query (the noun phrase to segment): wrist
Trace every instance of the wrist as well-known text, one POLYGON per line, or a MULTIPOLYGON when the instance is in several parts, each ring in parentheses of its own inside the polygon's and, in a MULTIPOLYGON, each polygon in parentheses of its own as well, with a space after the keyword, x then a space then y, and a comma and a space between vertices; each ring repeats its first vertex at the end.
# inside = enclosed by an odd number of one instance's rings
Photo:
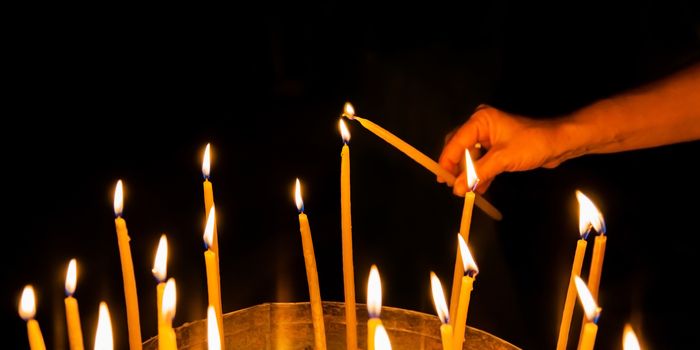
POLYGON ((555 143, 559 145, 558 153, 562 161, 588 154, 605 153, 606 149, 619 142, 620 136, 616 132, 614 125, 610 122, 617 110, 611 100, 602 100, 594 104, 574 112, 555 121, 555 130, 554 137, 555 143))

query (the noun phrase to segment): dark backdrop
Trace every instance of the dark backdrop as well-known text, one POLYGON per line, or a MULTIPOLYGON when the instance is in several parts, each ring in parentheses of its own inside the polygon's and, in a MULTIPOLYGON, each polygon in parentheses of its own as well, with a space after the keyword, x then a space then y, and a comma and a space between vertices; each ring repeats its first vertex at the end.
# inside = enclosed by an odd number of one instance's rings
MULTIPOLYGON (((170 245, 169 275, 178 279, 178 308, 175 325, 205 317, 206 287, 202 253, 203 207, 200 167, 202 147, 212 141, 214 156, 212 172, 219 222, 223 303, 226 312, 270 301, 299 301, 308 299, 292 185, 297 175, 303 181, 305 204, 312 224, 323 299, 342 300, 339 205, 339 156, 341 144, 336 125, 343 102, 350 99, 360 112, 437 158, 446 132, 463 122, 479 102, 539 118, 563 114, 600 98, 668 74, 698 60, 700 31, 698 9, 691 1, 579 2, 555 6, 529 2, 382 4, 331 1, 313 5, 293 3, 225 9, 161 8, 40 8, 8 9, 3 52, 2 201, 2 243, 4 343, 27 349, 24 323, 17 315, 17 300, 24 284, 33 283, 38 293, 38 318, 49 348, 67 348, 63 308, 63 282, 67 261, 75 256, 79 263, 78 297, 87 347, 92 348, 99 300, 109 302, 118 348, 125 348, 127 336, 119 258, 113 225, 112 192, 117 178, 125 180, 125 215, 131 233, 144 339, 155 335, 155 283, 150 272, 159 234, 168 233, 170 245)), ((590 156, 568 162, 555 169, 503 175, 493 184, 488 197, 506 216, 499 224, 476 211, 470 241, 480 269, 470 308, 469 323, 527 349, 552 348, 556 341, 561 308, 577 235, 576 188, 585 191, 599 206, 608 222, 609 238, 602 283, 599 349, 620 349, 622 326, 630 320, 652 348, 671 348, 694 342, 695 294, 697 223, 698 142, 622 154, 590 156)), ((362 302, 369 264, 378 263, 383 279, 385 305, 433 313, 428 274, 433 269, 447 282, 451 276, 462 201, 420 167, 354 123, 349 125, 352 133, 352 191, 357 299, 362 302)), ((581 319, 575 314, 572 340, 581 319)))

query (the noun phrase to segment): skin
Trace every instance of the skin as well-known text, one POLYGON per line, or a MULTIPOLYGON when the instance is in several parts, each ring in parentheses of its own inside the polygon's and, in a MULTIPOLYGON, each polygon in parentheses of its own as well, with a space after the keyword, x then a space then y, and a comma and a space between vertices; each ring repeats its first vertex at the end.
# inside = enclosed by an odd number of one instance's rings
POLYGON ((474 163, 480 181, 477 192, 485 192, 496 176, 504 172, 524 171, 539 168, 553 168, 567 160, 588 154, 612 153, 647 148, 700 139, 700 63, 650 85, 599 101, 565 116, 549 120, 537 120, 505 112, 489 106, 481 105, 474 113, 451 137, 442 151, 439 162, 444 168, 459 176, 453 189, 455 194, 463 196, 465 192, 465 174, 460 165, 466 148, 473 150, 475 144, 479 143, 488 151, 474 163))

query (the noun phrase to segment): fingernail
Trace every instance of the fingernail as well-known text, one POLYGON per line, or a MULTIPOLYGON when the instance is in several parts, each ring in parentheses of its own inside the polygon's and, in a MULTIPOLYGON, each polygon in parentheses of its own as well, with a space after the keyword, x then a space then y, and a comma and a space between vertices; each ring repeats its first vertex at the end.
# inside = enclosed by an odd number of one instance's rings
POLYGON ((454 186, 453 190, 454 194, 458 195, 459 196, 463 196, 465 192, 465 183, 464 185, 462 181, 455 183, 454 186))

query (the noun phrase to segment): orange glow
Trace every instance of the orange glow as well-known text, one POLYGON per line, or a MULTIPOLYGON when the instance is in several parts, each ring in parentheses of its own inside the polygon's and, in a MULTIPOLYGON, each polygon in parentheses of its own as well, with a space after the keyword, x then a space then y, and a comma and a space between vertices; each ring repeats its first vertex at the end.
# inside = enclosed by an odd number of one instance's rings
POLYGON ((466 151, 465 149, 466 168, 467 188, 471 191, 475 190, 478 183, 479 179, 477 174, 468 149, 466 151))
POLYGON ((77 281, 77 264, 76 259, 71 259, 68 266, 66 275, 65 286, 65 290, 67 295, 72 296, 75 292, 77 281))
POLYGON ((154 261, 152 272, 155 278, 160 282, 166 281, 167 273, 168 246, 166 234, 162 234, 159 243, 154 261))
POLYGON ((431 271, 430 274, 431 284, 431 288, 434 304, 439 318, 443 324, 449 324, 449 309, 447 306, 445 298, 443 289, 441 283, 439 279, 435 273, 431 271))
POLYGON ((299 212, 303 212, 304 210, 304 205, 303 200, 301 194, 300 182, 298 178, 296 179, 295 192, 295 200, 297 208, 299 212))
POLYGON ((213 204, 210 210, 207 221, 203 238, 207 248, 211 247, 213 243, 214 228, 215 222, 215 207, 213 204))
POLYGON ((464 265, 464 269, 465 273, 472 271, 476 274, 478 274, 479 270, 469 249, 467 245, 462 236, 458 234, 459 248, 462 261, 464 265))
POLYGON ((208 350, 221 350, 221 344, 216 314, 213 306, 209 305, 207 312, 207 318, 208 340, 208 350))
POLYGON ((376 350, 390 350, 392 349, 389 337, 384 326, 381 324, 376 327, 374 342, 376 350))
POLYGON ((637 337, 631 325, 627 323, 624 328, 623 337, 623 350, 640 350, 641 348, 637 337))
POLYGON ((382 302, 382 292, 381 281, 379 273, 376 265, 372 265, 371 268, 368 281, 367 298, 367 305, 368 313, 370 318, 379 318, 381 312, 382 302))
POLYGON ((99 308, 99 316, 96 334, 95 339, 95 343, 94 350, 112 350, 114 349, 111 321, 108 307, 105 302, 101 302, 99 308))
POLYGON ((579 298, 581 300, 586 318, 591 322, 596 322, 600 314, 601 310, 596 303, 586 284, 579 276, 575 276, 575 283, 579 298))
POLYGON ((19 306, 19 314, 22 319, 26 321, 34 318, 36 311, 35 298, 35 294, 32 285, 27 285, 23 290, 19 306))
POLYGON ((352 120, 355 116, 355 110, 353 106, 350 102, 346 102, 344 106, 343 112, 342 116, 346 117, 352 120))
POLYGON ((162 308, 161 312, 163 317, 163 320, 169 324, 171 324, 176 312, 176 286, 174 278, 170 278, 167 282, 164 289, 162 303, 162 308))
POLYGON ((115 188, 114 197, 114 212, 116 216, 121 216, 123 211, 123 187, 122 182, 123 181, 119 180, 118 181, 115 188))
POLYGON ((342 138, 345 143, 348 143, 350 140, 350 133, 342 119, 340 119, 339 122, 339 126, 342 138))
POLYGON ((605 223, 602 215, 592 201, 580 191, 576 190, 576 196, 579 203, 579 231, 582 237, 586 238, 592 227, 597 232, 601 234, 605 234, 605 223))
POLYGON ((202 173, 205 178, 209 178, 210 174, 210 168, 211 164, 210 155, 210 146, 209 142, 206 146, 204 153, 202 165, 202 173))

